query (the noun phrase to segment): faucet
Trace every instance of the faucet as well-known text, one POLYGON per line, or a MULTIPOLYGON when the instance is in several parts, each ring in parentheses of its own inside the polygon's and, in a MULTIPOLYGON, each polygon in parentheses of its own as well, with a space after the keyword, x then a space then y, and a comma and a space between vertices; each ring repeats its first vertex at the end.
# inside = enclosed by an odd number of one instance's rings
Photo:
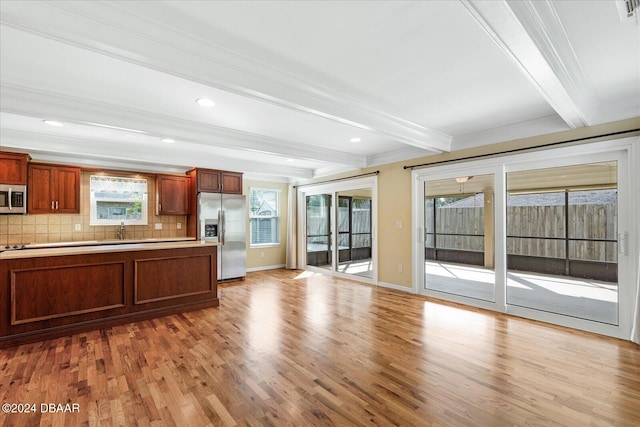
POLYGON ((124 240, 125 238, 125 226, 124 221, 122 221, 120 227, 120 231, 116 233, 118 238, 121 240, 124 240))

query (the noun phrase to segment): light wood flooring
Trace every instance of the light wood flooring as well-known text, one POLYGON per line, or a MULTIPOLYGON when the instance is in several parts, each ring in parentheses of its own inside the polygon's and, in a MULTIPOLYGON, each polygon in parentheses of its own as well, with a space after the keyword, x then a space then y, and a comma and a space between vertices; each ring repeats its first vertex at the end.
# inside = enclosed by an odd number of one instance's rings
POLYGON ((640 426, 640 347, 630 342, 612 339, 327 276, 296 271, 276 270, 249 274, 246 281, 221 286, 221 307, 197 311, 0 350, 0 402, 38 404, 36 414, 0 414, 2 426, 232 426, 395 426, 640 426), (80 413, 40 413, 40 403, 79 404, 80 413))

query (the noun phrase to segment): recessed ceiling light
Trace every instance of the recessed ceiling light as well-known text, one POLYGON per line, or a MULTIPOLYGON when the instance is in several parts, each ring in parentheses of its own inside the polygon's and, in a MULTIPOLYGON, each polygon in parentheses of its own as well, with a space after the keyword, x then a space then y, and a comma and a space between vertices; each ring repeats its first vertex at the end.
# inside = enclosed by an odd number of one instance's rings
POLYGON ((175 143, 175 140, 170 138, 164 138, 160 140, 163 142, 169 144, 175 143))
POLYGON ((287 157, 286 162, 293 162, 296 160, 292 158, 288 158, 287 157))
POLYGON ((206 98, 200 98, 196 99, 196 101, 197 104, 203 107, 211 107, 215 106, 215 102, 210 99, 206 98))
POLYGON ((350 142, 355 143, 357 143, 361 141, 361 138, 357 137, 353 137, 355 138, 352 138, 351 137, 350 142))
POLYGON ((59 127, 63 127, 65 125, 62 123, 57 121, 51 120, 43 120, 44 123, 51 126, 59 127))

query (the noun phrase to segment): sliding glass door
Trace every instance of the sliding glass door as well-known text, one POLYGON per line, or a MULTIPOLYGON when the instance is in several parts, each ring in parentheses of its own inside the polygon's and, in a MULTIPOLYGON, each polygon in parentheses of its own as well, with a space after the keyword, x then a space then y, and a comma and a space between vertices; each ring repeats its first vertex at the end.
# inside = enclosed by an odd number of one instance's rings
POLYGON ((618 206, 617 161, 611 161, 513 172, 507 173, 507 304, 614 325, 618 325, 618 231, 618 206))
POLYGON ((337 271, 371 278, 373 273, 372 256, 372 230, 371 189, 366 188, 355 190, 338 192, 338 219, 337 223, 338 233, 338 260, 337 271))
POLYGON ((430 296, 618 337, 628 336, 631 329, 638 255, 628 238, 633 204, 631 177, 636 171, 629 171, 629 157, 639 155, 631 149, 632 140, 621 140, 522 154, 414 171, 414 224, 418 233, 414 245, 414 291, 430 296))
POLYGON ((307 264, 313 266, 326 269, 332 269, 333 256, 332 243, 332 229, 331 208, 332 194, 318 194, 306 196, 306 232, 307 264))
POLYGON ((368 282, 375 282, 376 278, 375 259, 376 249, 374 245, 375 227, 375 176, 362 180, 356 180, 344 183, 320 186, 300 192, 298 200, 304 200, 304 218, 299 218, 300 229, 298 234, 305 236, 304 246, 305 250, 301 257, 309 269, 319 269, 338 275, 344 275, 368 282))
POLYGON ((424 194, 424 235, 425 289, 489 301, 495 301, 495 284, 493 238, 493 214, 494 180, 493 173, 476 176, 459 176, 450 178, 425 181, 424 194))

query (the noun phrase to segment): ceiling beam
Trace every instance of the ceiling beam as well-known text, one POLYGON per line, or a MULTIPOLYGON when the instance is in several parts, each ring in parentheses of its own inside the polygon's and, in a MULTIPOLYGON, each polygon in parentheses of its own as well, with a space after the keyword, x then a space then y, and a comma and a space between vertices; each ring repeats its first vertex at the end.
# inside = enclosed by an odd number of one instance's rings
POLYGON ((9 85, 0 85, 2 96, 0 111, 8 113, 44 119, 53 117, 59 121, 84 125, 88 123, 98 123, 123 128, 139 130, 157 138, 170 137, 176 140, 209 147, 221 147, 231 149, 266 153, 285 157, 341 164, 356 168, 366 167, 366 159, 358 155, 261 135, 157 114, 152 112, 129 109, 118 106, 81 99, 73 97, 9 85), (160 130, 164 134, 156 135, 160 130))
POLYGON ((178 16, 167 4, 156 3, 151 7, 143 2, 9 2, 4 5, 0 20, 2 24, 46 37, 158 71, 290 109, 324 118, 383 135, 398 142, 433 152, 450 151, 451 136, 376 109, 355 98, 291 72, 291 68, 281 62, 264 63, 244 52, 235 51, 227 45, 215 43, 215 28, 207 28, 197 32, 178 16))
POLYGON ((131 144, 109 140, 77 138, 3 128, 0 130, 4 149, 10 148, 33 153, 34 159, 75 163, 86 166, 161 172, 183 172, 193 167, 234 170, 257 174, 309 179, 314 176, 314 171, 307 168, 300 168, 221 156, 216 153, 215 147, 201 147, 188 144, 155 146, 151 145, 131 144))
POLYGON ((570 41, 552 2, 528 0, 508 1, 503 0, 487 1, 460 0, 476 21, 520 70, 534 85, 542 96, 571 129, 590 125, 598 103, 595 92, 588 81, 576 56, 570 41))

